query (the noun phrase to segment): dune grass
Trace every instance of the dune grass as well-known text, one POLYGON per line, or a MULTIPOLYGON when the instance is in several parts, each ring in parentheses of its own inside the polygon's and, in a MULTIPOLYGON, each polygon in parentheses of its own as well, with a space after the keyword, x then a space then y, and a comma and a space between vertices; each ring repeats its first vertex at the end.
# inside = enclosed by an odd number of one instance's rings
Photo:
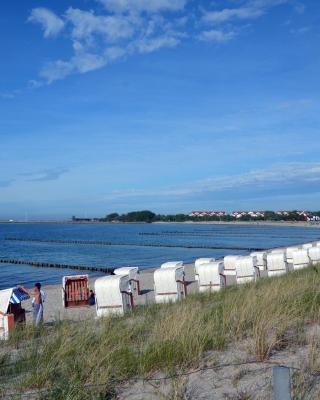
MULTIPOLYGON (((263 279, 256 283, 238 286, 226 289, 214 294, 195 294, 180 302, 161 305, 153 305, 137 308, 123 317, 117 317, 73 323, 68 321, 58 322, 52 327, 42 327, 39 331, 27 326, 23 331, 17 331, 6 345, 8 349, 18 348, 15 365, 1 368, 2 376, 16 375, 15 389, 22 391, 44 389, 48 390, 43 398, 84 399, 97 398, 110 399, 114 398, 115 388, 127 379, 137 377, 147 377, 159 371, 168 374, 197 367, 206 352, 212 350, 222 350, 231 345, 237 346, 237 341, 250 338, 253 344, 251 358, 261 361, 269 358, 273 351, 303 340, 303 330, 306 323, 320 322, 319 314, 320 304, 320 266, 313 266, 304 270, 292 272, 283 277, 263 279), (89 385, 102 385, 97 388, 89 385)), ((317 341, 309 352, 315 369, 319 368, 314 354, 319 345, 317 341)), ((8 356, 4 355, 0 360, 0 366, 8 363, 8 356)))

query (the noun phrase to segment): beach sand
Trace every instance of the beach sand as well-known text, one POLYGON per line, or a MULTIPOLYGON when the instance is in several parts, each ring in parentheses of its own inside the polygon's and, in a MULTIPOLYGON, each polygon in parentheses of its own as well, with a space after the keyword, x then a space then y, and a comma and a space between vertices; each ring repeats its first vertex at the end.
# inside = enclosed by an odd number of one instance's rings
MULTIPOLYGON (((45 323, 52 323, 52 322, 64 319, 69 319, 74 321, 91 318, 95 318, 96 314, 95 306, 89 306, 69 308, 64 308, 62 301, 62 285, 49 285, 47 286, 43 286, 46 296, 46 300, 44 304, 44 319, 45 323)), ((140 286, 141 294, 134 293, 134 305, 144 305, 154 303, 153 274, 155 269, 148 269, 140 271, 140 286)), ((197 291, 197 282, 195 282, 194 269, 194 264, 189 264, 185 266, 186 279, 188 283, 187 289, 188 293, 193 293, 197 291)), ((31 299, 22 303, 26 311, 26 315, 27 323, 32 323, 32 310, 31 299)), ((90 288, 94 289, 95 279, 89 279, 89 284, 90 288)))

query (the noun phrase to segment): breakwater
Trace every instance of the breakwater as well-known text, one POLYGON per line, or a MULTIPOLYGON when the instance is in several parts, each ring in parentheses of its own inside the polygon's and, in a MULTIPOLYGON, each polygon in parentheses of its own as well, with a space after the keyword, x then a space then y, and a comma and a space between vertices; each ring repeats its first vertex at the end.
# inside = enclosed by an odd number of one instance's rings
POLYGON ((174 248, 201 249, 220 250, 227 250, 260 251, 265 250, 265 248, 257 247, 230 246, 212 246, 208 245, 168 244, 154 243, 156 244, 148 243, 133 243, 113 243, 109 241, 91 240, 76 240, 44 239, 30 238, 10 237, 6 237, 5 240, 12 241, 28 242, 41 243, 66 244, 85 245, 116 246, 137 247, 151 247, 174 248))
POLYGON ((78 270, 98 272, 113 274, 115 268, 103 267, 88 266, 78 265, 71 265, 56 263, 40 262, 27 260, 7 259, 0 259, 0 264, 11 264, 24 265, 28 265, 39 268, 54 268, 65 269, 78 270))

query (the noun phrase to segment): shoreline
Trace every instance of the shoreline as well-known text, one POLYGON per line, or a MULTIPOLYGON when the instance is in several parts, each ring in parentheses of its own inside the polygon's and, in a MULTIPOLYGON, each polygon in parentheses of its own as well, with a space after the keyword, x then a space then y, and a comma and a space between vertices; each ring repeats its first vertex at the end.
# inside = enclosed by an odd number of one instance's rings
MULTIPOLYGON (((312 223, 305 221, 188 221, 180 222, 160 221, 156 221, 149 224, 164 225, 174 225, 172 224, 181 225, 236 225, 234 226, 242 225, 265 226, 274 226, 297 227, 320 228, 320 223, 312 223)), ((40 224, 83 225, 144 225, 150 223, 144 222, 118 222, 96 221, 47 221, 0 221, 0 225, 25 225, 40 224)))

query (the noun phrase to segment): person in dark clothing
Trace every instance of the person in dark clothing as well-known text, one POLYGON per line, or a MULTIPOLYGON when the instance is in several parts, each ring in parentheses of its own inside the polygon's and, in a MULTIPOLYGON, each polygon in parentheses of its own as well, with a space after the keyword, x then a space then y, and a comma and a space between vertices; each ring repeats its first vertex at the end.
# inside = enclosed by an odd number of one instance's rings
POLYGON ((93 291, 94 290, 90 290, 89 295, 89 305, 91 306, 95 305, 95 295, 93 291))

